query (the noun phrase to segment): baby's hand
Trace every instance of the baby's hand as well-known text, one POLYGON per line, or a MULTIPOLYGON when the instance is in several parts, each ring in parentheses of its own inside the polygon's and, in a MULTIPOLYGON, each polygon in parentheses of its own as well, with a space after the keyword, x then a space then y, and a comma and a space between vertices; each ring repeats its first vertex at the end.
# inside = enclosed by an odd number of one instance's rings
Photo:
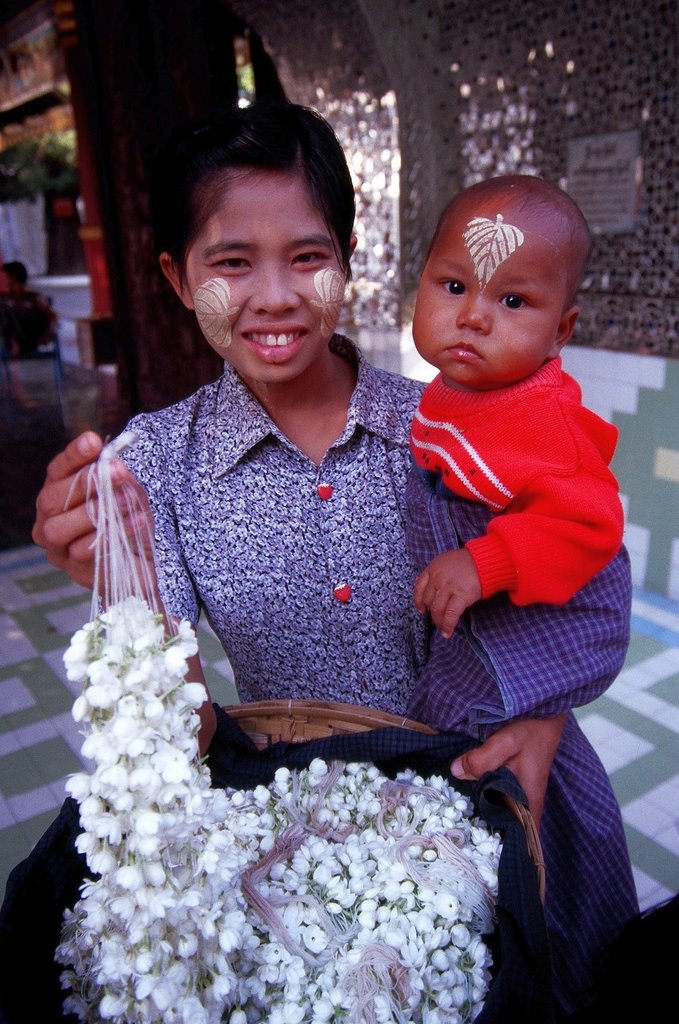
POLYGON ((481 585, 474 561, 466 548, 448 551, 436 556, 417 578, 414 588, 414 602, 418 610, 423 613, 428 610, 434 622, 446 639, 450 638, 462 613, 482 597, 481 585))

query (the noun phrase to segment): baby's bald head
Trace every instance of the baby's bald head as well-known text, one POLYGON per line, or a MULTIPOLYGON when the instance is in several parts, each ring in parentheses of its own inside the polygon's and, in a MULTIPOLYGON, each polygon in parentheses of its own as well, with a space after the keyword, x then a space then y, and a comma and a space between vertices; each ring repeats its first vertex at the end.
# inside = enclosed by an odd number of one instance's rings
POLYGON ((565 272, 566 305, 572 304, 582 279, 591 250, 591 237, 587 223, 577 204, 561 189, 543 179, 527 175, 507 175, 488 179, 463 190, 448 203, 439 220, 430 249, 431 253, 443 228, 453 216, 465 222, 477 217, 494 221, 500 212, 505 220, 525 231, 534 232, 552 244, 565 272))

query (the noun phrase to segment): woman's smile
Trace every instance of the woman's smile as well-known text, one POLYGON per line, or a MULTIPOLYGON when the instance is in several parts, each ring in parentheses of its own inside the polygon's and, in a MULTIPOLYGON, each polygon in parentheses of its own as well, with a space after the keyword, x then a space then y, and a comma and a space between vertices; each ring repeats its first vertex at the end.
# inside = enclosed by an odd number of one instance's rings
POLYGON ((248 332, 244 336, 247 340, 259 345, 262 345, 269 348, 274 347, 281 347, 291 345, 298 335, 292 333, 280 334, 270 333, 264 334, 260 333, 248 332))
POLYGON ((242 340, 243 345, 263 364, 274 365, 281 365, 293 360, 303 346, 306 331, 296 330, 292 331, 268 330, 266 331, 244 331, 239 336, 242 340))

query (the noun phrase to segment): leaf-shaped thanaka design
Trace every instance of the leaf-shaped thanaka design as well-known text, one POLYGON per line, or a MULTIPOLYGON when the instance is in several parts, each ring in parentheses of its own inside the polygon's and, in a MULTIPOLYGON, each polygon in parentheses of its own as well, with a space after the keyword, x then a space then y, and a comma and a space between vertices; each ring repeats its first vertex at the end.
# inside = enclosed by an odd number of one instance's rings
POLYGON ((231 290, 229 283, 223 278, 211 278, 198 287, 193 296, 194 306, 198 322, 207 340, 218 349, 225 349, 230 346, 232 339, 232 320, 239 311, 240 306, 229 306, 231 290))
POLYGON ((329 336, 333 333, 343 299, 346 286, 346 280, 344 276, 332 268, 325 268, 314 274, 314 285, 321 302, 311 300, 313 305, 321 309, 322 313, 321 320, 321 332, 323 336, 329 336))
POLYGON ((517 227, 504 223, 502 214, 497 214, 495 223, 488 218, 476 217, 469 222, 463 237, 473 262, 481 290, 486 286, 501 263, 505 261, 524 241, 523 232, 517 227))

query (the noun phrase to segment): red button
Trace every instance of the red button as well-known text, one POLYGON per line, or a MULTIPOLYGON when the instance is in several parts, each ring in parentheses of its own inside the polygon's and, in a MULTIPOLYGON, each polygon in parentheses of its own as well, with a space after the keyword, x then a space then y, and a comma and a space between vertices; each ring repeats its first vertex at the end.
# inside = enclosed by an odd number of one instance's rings
POLYGON ((342 603, 347 603, 350 599, 352 594, 352 590, 350 585, 346 583, 339 583, 333 589, 333 594, 336 599, 342 603))
POLYGON ((317 493, 319 497, 323 500, 328 500, 332 496, 333 490, 333 486, 328 483, 320 483, 317 487, 317 493))

